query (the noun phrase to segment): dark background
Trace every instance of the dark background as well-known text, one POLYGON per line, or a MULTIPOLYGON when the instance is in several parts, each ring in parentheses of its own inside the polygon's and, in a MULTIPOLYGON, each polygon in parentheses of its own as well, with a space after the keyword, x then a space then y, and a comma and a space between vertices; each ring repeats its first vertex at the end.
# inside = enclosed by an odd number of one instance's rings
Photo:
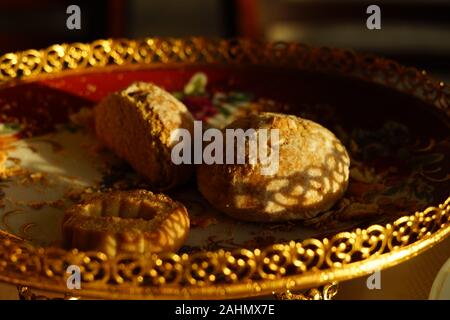
POLYGON ((416 66, 427 70, 441 77, 447 78, 450 73, 450 0, 392 0, 378 1, 346 0, 192 0, 102 0, 98 1, 14 0, 1 0, 0 5, 0 54, 31 48, 43 48, 55 43, 70 42, 88 42, 99 38, 120 37, 138 38, 152 36, 169 36, 180 37, 194 35, 213 37, 234 37, 265 38, 271 40, 299 41, 314 45, 350 48, 365 52, 370 52, 396 59, 404 64, 416 66), (366 25, 366 9, 371 3, 381 6, 382 30, 367 30, 366 25), (67 30, 66 25, 66 7, 75 3, 81 7, 82 30, 67 30))

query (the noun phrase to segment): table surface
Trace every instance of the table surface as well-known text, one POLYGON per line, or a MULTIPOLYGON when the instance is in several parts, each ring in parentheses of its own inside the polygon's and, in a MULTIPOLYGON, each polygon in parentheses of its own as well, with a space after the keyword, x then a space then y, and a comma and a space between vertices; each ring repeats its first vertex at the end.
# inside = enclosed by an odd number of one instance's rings
MULTIPOLYGON (((367 284, 367 277, 359 278, 340 283, 338 293, 334 299, 427 299, 433 282, 439 270, 450 256, 450 236, 447 239, 430 249, 406 262, 394 267, 381 271, 380 276, 381 289, 368 289, 367 284)), ((18 300, 17 290, 15 286, 0 283, 0 299, 14 300, 18 300)))

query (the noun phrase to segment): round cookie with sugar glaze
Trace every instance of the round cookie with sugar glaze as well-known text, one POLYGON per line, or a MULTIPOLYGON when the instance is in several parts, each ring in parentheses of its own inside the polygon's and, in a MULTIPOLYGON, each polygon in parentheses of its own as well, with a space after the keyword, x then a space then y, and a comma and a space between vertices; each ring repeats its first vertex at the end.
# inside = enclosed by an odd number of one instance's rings
MULTIPOLYGON (((245 164, 203 164, 197 167, 197 183, 200 191, 213 207, 226 214, 240 220, 265 222, 309 219, 330 208, 343 196, 348 184, 350 159, 345 148, 332 132, 315 122, 290 115, 275 113, 262 113, 250 115, 236 120, 224 129, 255 129, 257 133, 262 129, 278 129, 279 136, 278 143, 278 168, 271 174, 262 174, 263 165, 260 160, 255 164, 250 164, 248 148, 245 148, 245 164)), ((270 150, 270 144, 276 142, 268 140, 266 148, 270 150)), ((226 134, 224 138, 226 144, 226 134)), ((235 144, 235 153, 237 149, 235 144)))

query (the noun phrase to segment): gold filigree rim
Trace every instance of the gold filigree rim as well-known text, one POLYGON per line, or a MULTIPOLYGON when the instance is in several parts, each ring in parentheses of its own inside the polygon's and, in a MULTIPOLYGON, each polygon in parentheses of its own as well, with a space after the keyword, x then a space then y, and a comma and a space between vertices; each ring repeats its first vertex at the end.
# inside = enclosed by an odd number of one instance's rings
MULTIPOLYGON (((75 292, 77 296, 104 298, 233 298, 269 294, 274 291, 293 290, 313 287, 335 281, 341 281, 365 275, 371 272, 392 266, 407 260, 447 237, 450 232, 450 196, 445 202, 436 207, 431 206, 420 212, 402 217, 387 225, 372 225, 366 228, 337 233, 333 237, 277 244, 255 250, 239 249, 232 251, 221 250, 178 255, 174 254, 134 256, 126 255, 109 258, 98 252, 67 251, 57 248, 37 248, 0 229, 0 281, 58 292, 67 292, 65 267, 70 264, 78 264, 83 270, 82 289, 75 292)), ((141 40, 112 39, 95 41, 89 44, 81 43, 54 45, 46 49, 9 53, 0 57, 0 87, 14 85, 18 81, 32 81, 48 76, 58 76, 63 73, 102 70, 106 68, 145 68, 157 66, 202 64, 207 65, 266 65, 342 75, 385 86, 416 97, 438 109, 447 121, 450 117, 450 86, 429 77, 424 71, 402 66, 393 61, 342 49, 314 48, 297 43, 276 43, 246 40, 210 40, 202 38, 174 39, 149 38, 141 40)))

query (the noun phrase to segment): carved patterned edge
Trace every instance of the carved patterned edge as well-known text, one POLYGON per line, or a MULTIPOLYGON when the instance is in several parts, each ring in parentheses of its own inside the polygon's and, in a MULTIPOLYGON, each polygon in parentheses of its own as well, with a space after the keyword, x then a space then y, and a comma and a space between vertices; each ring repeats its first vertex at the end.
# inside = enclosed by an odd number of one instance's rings
POLYGON ((62 297, 51 298, 45 295, 37 294, 32 291, 29 287, 23 286, 17 286, 17 288, 19 300, 79 300, 79 297, 75 297, 67 293, 62 297))
MULTIPOLYGON (((274 292, 272 293, 275 298, 279 300, 331 300, 338 292, 338 282, 334 282, 317 288, 312 288, 302 293, 293 293, 289 290, 282 292, 278 293, 274 292)), ((79 300, 81 297, 75 297, 71 295, 66 293, 63 297, 56 297, 51 298, 45 295, 40 295, 33 292, 33 290, 28 287, 24 286, 17 286, 18 296, 20 300, 79 300)))
POLYGON ((307 288, 332 281, 339 281, 367 274, 373 271, 393 265, 406 260, 444 238, 450 233, 450 198, 438 208, 433 207, 411 216, 405 216, 386 226, 374 225, 366 229, 357 229, 352 232, 341 232, 329 239, 308 239, 298 243, 278 244, 270 246, 265 249, 205 252, 190 255, 184 254, 147 255, 141 256, 123 255, 113 258, 107 258, 104 254, 96 252, 85 253, 74 250, 68 252, 57 248, 36 248, 20 241, 8 239, 2 241, 0 245, 0 280, 18 284, 22 284, 53 291, 67 292, 66 281, 66 266, 73 264, 80 266, 82 273, 82 289, 78 295, 98 297, 176 297, 217 298, 264 294, 285 289, 307 288))
POLYGON ((367 54, 358 54, 350 50, 323 47, 317 48, 298 43, 272 42, 238 39, 231 40, 209 39, 194 37, 185 39, 163 38, 148 38, 139 40, 117 39, 98 40, 91 43, 56 44, 41 50, 29 50, 13 53, 7 53, 0 57, 0 82, 4 84, 16 79, 30 79, 72 70, 94 69, 99 67, 114 66, 177 64, 208 64, 265 65, 294 68, 346 75, 381 84, 419 97, 431 103, 449 115, 450 86, 441 81, 432 79, 425 71, 420 71, 415 68, 403 66, 394 61, 367 54))
MULTIPOLYGON (((211 298, 238 297, 262 294, 280 290, 306 288, 330 282, 348 279, 399 263, 406 260, 446 237, 450 232, 450 196, 444 203, 409 216, 404 216, 387 225, 373 225, 368 228, 339 233, 328 239, 311 239, 252 250, 242 249, 231 251, 222 250, 179 255, 175 254, 134 256, 124 254, 111 259, 98 252, 67 251, 56 248, 36 248, 0 230, 0 280, 60 292, 66 292, 66 266, 74 264, 80 266, 82 273, 82 289, 79 294, 95 297, 211 298)), ((65 71, 109 66, 154 65, 173 63, 195 63, 260 64, 347 75, 367 81, 378 83, 415 96, 435 106, 449 116, 450 89, 447 85, 429 78, 425 73, 412 68, 403 67, 392 61, 338 49, 312 48, 296 43, 270 43, 241 40, 208 40, 200 38, 184 39, 99 40, 89 44, 71 44, 55 45, 43 50, 30 50, 19 53, 11 53, 0 57, 0 78, 5 86, 14 84, 14 79, 30 80, 65 71)))
POLYGON ((281 300, 331 300, 338 292, 338 282, 334 282, 317 288, 312 288, 302 293, 293 293, 289 290, 279 293, 273 293, 276 299, 281 300))

